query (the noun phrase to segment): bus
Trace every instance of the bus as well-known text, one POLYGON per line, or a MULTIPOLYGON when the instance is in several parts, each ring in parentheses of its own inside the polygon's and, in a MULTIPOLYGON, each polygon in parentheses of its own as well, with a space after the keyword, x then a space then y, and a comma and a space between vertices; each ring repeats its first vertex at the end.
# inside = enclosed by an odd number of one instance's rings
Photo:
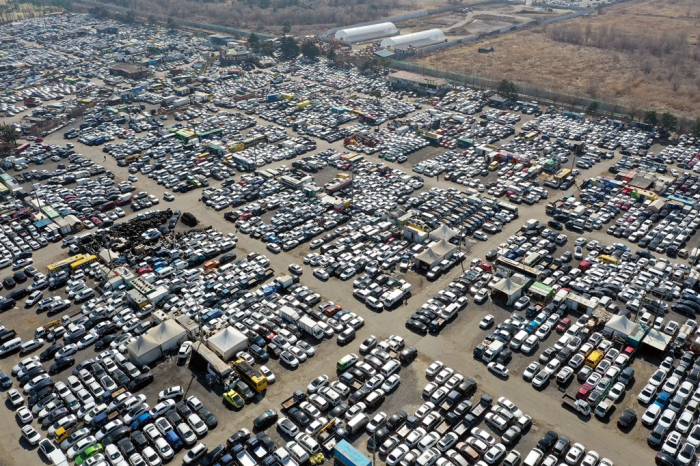
POLYGON ((503 210, 511 214, 515 217, 518 217, 518 208, 516 205, 509 203, 501 201, 499 201, 497 205, 500 210, 503 210))
POLYGON ((30 143, 24 143, 15 149, 15 153, 18 154, 20 154, 27 150, 30 146, 30 143))
POLYGON ((69 270, 72 264, 85 258, 84 254, 78 254, 65 259, 48 265, 47 269, 50 274, 57 273, 64 270, 69 270))
POLYGON ((535 102, 529 102, 521 101, 517 101, 516 104, 522 107, 529 108, 531 108, 535 110, 539 110, 539 105, 535 102))
POLYGON ((234 369, 245 383, 251 387, 255 392, 259 393, 265 390, 268 385, 268 380, 263 374, 242 359, 239 359, 232 364, 234 369))
POLYGON ((619 261, 620 260, 616 258, 608 255, 601 255, 596 258, 600 261, 605 264, 612 265, 618 265, 619 261))
POLYGON ((89 266, 93 263, 97 261, 97 256, 93 255, 87 255, 82 259, 74 262, 70 264, 71 272, 75 272, 83 269, 89 266))
POLYGON ((554 175, 554 178, 560 181, 567 177, 570 173, 571 175, 571 170, 566 168, 564 169, 562 169, 554 175))
POLYGON ((524 140, 527 141, 531 141, 537 138, 538 134, 538 133, 533 131, 524 136, 524 140))

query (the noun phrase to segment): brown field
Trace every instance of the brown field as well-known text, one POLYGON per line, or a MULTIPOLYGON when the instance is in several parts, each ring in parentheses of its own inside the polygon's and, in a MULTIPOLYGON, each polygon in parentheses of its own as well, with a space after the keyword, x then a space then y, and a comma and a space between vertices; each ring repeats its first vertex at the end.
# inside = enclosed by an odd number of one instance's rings
POLYGON ((700 3, 696 0, 634 0, 630 2, 604 8, 602 13, 542 27, 537 27, 466 45, 456 46, 416 59, 419 64, 461 73, 499 79, 505 78, 532 88, 559 90, 580 97, 594 97, 634 108, 668 109, 687 116, 696 115, 700 97, 700 3), (487 54, 477 54, 477 48, 494 46, 495 52, 487 54))

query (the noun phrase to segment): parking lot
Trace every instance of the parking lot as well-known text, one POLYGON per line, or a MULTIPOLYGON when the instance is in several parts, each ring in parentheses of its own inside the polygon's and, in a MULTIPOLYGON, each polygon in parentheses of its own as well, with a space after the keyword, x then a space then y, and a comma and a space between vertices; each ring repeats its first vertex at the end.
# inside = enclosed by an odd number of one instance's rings
MULTIPOLYGON (((637 398, 666 355, 679 359, 694 342, 696 328, 686 335, 685 319, 693 318, 697 275, 690 258, 698 247, 695 175, 672 175, 675 169, 695 171, 697 144, 686 136, 676 146, 662 145, 653 131, 615 126, 526 105, 502 111, 488 106, 488 96, 478 90, 456 89, 444 99, 419 97, 387 87, 383 77, 336 69, 325 62, 296 64, 280 61, 274 70, 242 71, 246 84, 228 78, 225 67, 210 68, 212 103, 189 100, 181 107, 169 108, 165 91, 150 90, 115 117, 98 105, 41 139, 19 139, 30 146, 5 165, 7 189, 19 188, 6 197, 2 253, 17 284, 5 282, 1 325, 27 343, 39 327, 65 315, 89 328, 74 365, 91 358, 112 358, 95 349, 95 338, 132 332, 121 352, 153 375, 153 382, 133 388, 154 408, 160 391, 176 385, 184 390, 176 402, 195 396, 219 421, 200 440, 210 451, 244 427, 257 434, 252 422, 268 408, 289 417, 280 404, 323 374, 338 380, 337 362, 373 335, 382 341, 399 335, 418 355, 401 357, 400 383, 365 412, 371 421, 381 411, 389 418, 399 410, 426 418, 426 371, 436 360, 477 384, 476 390, 457 394, 477 407, 482 396, 507 399, 531 419, 521 438, 501 450, 479 451, 480 445, 463 433, 450 450, 500 462, 514 449, 525 459, 550 429, 617 464, 650 464, 656 452, 645 443, 650 432, 640 421, 648 405, 637 398), (634 376, 604 416, 583 415, 562 404, 563 393, 586 400, 601 381, 572 375, 562 384, 554 378, 589 338, 595 339, 575 369, 602 341, 611 367, 628 346, 605 334, 606 321, 566 341, 556 350, 578 343, 539 389, 523 378, 530 364, 539 360, 543 368, 557 353, 541 358, 583 314, 605 315, 605 319, 621 316, 633 326, 643 321, 669 337, 661 351, 639 347, 618 366, 634 368, 634 376), (244 355, 256 369, 264 363, 276 380, 236 409, 223 396, 241 377, 234 372, 214 377, 194 360, 176 356, 182 340, 205 340, 228 330, 242 335, 249 353, 244 355), (541 300, 501 302, 499 291, 521 273, 550 293, 541 300), (56 296, 67 302, 48 312, 15 293, 26 278, 14 270, 25 270, 34 283, 48 280, 40 299, 56 296), (150 332, 173 324, 183 336, 146 362, 138 358, 150 332), (500 342, 514 350, 508 358, 498 350, 509 375, 495 375, 474 351, 482 344, 500 342), (539 336, 528 354, 511 343, 520 331, 539 336), (48 206, 81 233, 56 233, 48 206), (631 428, 620 429, 616 421, 628 407, 640 417, 631 428), (77 253, 86 255, 84 266, 55 266, 77 253), (234 99, 243 87, 256 91, 243 100, 234 99), (20 205, 33 220, 20 225, 20 205), (31 256, 33 271, 17 261, 31 256), (96 257, 108 247, 115 255, 96 257), (85 282, 67 283, 82 273, 85 282), (494 322, 479 328, 487 314, 494 322), (129 273, 140 280, 127 286, 129 273), (106 313, 114 324, 105 329, 106 313), (86 235, 80 242, 63 239, 86 235)), ((1 443, 6 465, 52 463, 22 436, 22 423, 9 399, 0 417, 11 425, 1 443)), ((381 463, 387 458, 367 447, 370 436, 362 430, 336 434, 381 463)), ((400 354, 400 350, 363 370, 344 371, 360 385, 400 354)), ((2 371, 50 347, 48 342, 22 353, 8 351, 0 365, 2 371)), ((80 72, 98 87, 113 79, 102 67, 83 67, 80 72)), ((505 431, 481 412, 473 425, 500 440, 505 431)), ((426 429, 431 435, 454 408, 436 409, 426 429)), ((264 429, 278 448, 293 440, 274 427, 264 429)), ((167 72, 190 61, 186 53, 173 64, 152 71, 168 82, 167 72)), ((386 431, 387 454, 408 438, 386 431)), ((17 106, 3 110, 14 122, 33 112, 17 106)), ((603 389, 587 402, 595 409, 609 394, 603 389)), ((52 380, 65 382, 71 367, 59 370, 52 380)), ((678 382, 694 374, 690 366, 677 372, 678 382)), ((58 90, 42 90, 40 97, 50 103, 58 90)), ((174 453, 178 464, 192 445, 174 453)), ((203 42, 188 38, 188 53, 203 42)), ((77 64, 68 58, 58 63, 67 69, 77 64)), ((67 97, 79 92, 76 87, 63 87, 67 97)))

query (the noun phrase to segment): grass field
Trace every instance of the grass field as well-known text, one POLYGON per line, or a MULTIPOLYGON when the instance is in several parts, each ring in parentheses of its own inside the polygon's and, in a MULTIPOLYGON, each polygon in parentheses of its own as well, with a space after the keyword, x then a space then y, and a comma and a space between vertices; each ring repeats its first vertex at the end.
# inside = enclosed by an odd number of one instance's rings
POLYGON ((515 82, 544 89, 560 90, 577 96, 600 98, 642 110, 647 108, 668 109, 689 116, 696 112, 700 97, 700 3, 696 0, 633 0, 626 3, 604 8, 601 13, 543 27, 537 27, 466 45, 456 46, 416 59, 419 64, 462 73, 500 79, 505 78, 515 82), (477 54, 477 48, 494 46, 495 52, 487 54, 477 54))

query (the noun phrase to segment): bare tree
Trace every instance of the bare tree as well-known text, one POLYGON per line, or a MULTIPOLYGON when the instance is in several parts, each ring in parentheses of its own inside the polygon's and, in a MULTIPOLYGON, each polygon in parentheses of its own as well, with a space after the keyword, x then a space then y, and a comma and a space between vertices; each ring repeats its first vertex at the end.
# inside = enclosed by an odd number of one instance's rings
POLYGON ((682 83, 679 73, 674 73, 673 77, 671 79, 671 84, 674 92, 678 92, 680 88, 682 83))

